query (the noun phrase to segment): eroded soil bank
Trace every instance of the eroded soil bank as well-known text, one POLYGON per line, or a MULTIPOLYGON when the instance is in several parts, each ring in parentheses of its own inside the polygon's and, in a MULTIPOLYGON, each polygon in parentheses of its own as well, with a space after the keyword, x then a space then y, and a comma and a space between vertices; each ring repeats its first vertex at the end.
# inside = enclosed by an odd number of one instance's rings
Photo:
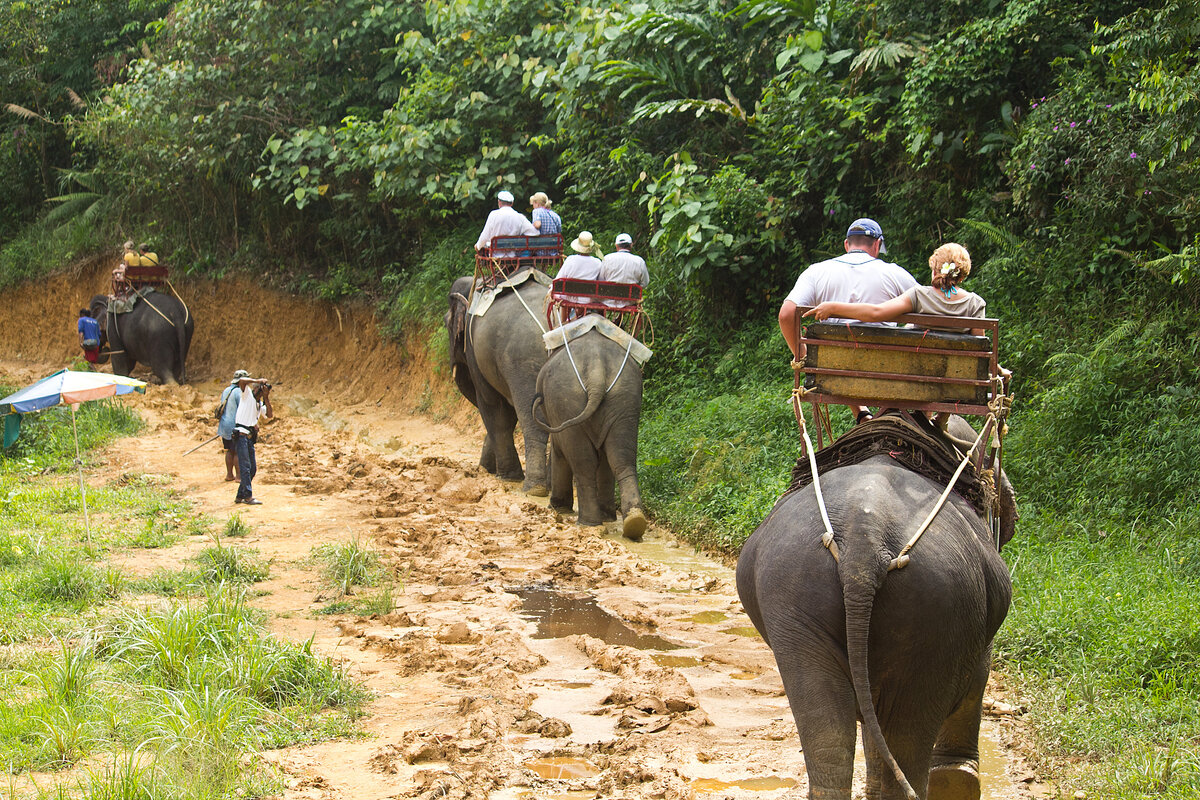
MULTIPOLYGON (((481 429, 465 403, 455 403, 427 360, 381 340, 369 312, 286 297, 236 281, 175 283, 198 320, 187 387, 156 387, 130 401, 149 422, 145 435, 110 446, 89 476, 97 484, 133 471, 165 475, 218 525, 237 512, 254 530, 245 542, 271 561, 271 573, 255 603, 270 613, 276 635, 313 643, 377 693, 363 722, 364 737, 265 753, 287 778, 286 798, 677 798, 700 797, 770 798, 805 795, 803 757, 771 654, 742 612, 728 566, 698 556, 654 525, 642 545, 629 545, 617 533, 579 527, 476 468, 481 429), (186 457, 182 454, 216 432, 211 409, 229 374, 240 367, 276 380, 276 418, 264 427, 255 492, 264 506, 235 506, 216 442, 186 457), (377 546, 396 583, 391 613, 365 618, 317 613, 339 598, 310 554, 318 545, 357 539, 377 546), (413 413, 436 397, 437 419, 413 413)), ((30 382, 75 356, 74 312, 104 284, 100 268, 7 294, 0 313, 5 345, 0 375, 12 385, 30 382)), ((1021 734, 997 685, 985 724, 985 797, 1020 798, 1039 793, 1039 787, 1009 747, 1021 734)), ((131 575, 180 566, 206 542, 195 537, 168 549, 114 554, 131 575)))

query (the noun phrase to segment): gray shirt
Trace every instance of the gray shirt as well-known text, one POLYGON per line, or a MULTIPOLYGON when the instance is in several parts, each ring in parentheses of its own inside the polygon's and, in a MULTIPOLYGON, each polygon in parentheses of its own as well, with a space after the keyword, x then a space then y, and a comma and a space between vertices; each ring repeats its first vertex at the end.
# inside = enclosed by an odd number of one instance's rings
MULTIPOLYGON (((906 291, 903 296, 910 298, 913 306, 912 313, 981 318, 985 317, 986 301, 977 294, 958 288, 954 296, 948 299, 942 291, 931 286, 916 286, 906 291)), ((957 328, 947 327, 943 330, 962 331, 969 331, 969 328, 957 328)))

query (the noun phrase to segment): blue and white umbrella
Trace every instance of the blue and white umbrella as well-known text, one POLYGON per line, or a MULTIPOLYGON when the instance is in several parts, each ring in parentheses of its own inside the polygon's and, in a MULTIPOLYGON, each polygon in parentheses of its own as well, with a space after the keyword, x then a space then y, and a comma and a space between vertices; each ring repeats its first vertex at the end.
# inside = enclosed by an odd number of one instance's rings
POLYGON ((103 373, 74 371, 63 369, 0 400, 0 414, 4 414, 4 448, 9 447, 18 438, 20 415, 64 404, 71 405, 72 425, 76 454, 75 462, 78 468, 81 494, 87 535, 90 540, 90 523, 88 519, 85 488, 79 451, 76 421, 76 407, 82 402, 138 392, 144 394, 147 383, 124 376, 103 373))

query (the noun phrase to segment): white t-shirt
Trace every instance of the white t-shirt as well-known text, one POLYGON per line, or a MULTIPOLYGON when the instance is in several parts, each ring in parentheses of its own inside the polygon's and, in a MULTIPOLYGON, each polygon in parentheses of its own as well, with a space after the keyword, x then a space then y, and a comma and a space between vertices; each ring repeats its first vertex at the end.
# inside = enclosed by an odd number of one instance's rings
MULTIPOLYGON (((835 302, 880 304, 899 296, 910 288, 919 285, 913 276, 896 264, 883 261, 861 251, 852 251, 841 256, 811 265, 800 276, 786 299, 799 307, 811 307, 827 301, 835 302)), ((848 321, 840 318, 829 318, 830 323, 848 321)), ((870 323, 878 325, 891 323, 870 323)))
POLYGON ((248 389, 243 394, 242 398, 238 405, 235 420, 235 427, 245 432, 257 425, 260 417, 265 407, 263 403, 255 401, 252 394, 252 390, 248 389))
MULTIPOLYGON (((490 212, 483 229, 476 243, 476 249, 490 246, 493 238, 503 236, 531 236, 539 233, 530 220, 511 206, 502 206, 490 212)), ((498 253, 491 254, 496 257, 515 257, 515 252, 498 253)))
POLYGON ((629 283, 636 283, 644 288, 648 285, 649 279, 648 270, 644 259, 627 251, 616 251, 605 256, 602 263, 599 280, 612 282, 629 283))
POLYGON ((601 260, 591 255, 573 254, 565 258, 556 278, 567 278, 592 281, 600 280, 601 266, 601 260))

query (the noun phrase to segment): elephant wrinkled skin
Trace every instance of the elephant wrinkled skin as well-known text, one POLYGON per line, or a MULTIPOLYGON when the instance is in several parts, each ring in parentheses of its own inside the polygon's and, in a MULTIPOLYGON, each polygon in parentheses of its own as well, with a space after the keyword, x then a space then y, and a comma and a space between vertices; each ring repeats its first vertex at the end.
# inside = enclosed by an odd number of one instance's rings
MULTIPOLYGON (((812 485, 783 497, 745 544, 737 565, 737 587, 746 611, 773 651, 800 737, 813 799, 850 800, 857 720, 862 720, 869 798, 924 798, 944 800, 979 798, 978 735, 993 638, 1006 615, 1011 597, 1010 578, 985 521, 970 504, 953 492, 901 568, 888 572, 889 564, 931 511, 944 487, 882 455, 823 474, 821 485, 841 562, 821 542, 824 527, 812 485)), ((1002 481, 1001 541, 1012 535, 1015 504, 1007 481, 1002 481)), ((975 440, 967 423, 955 418, 950 431, 960 438, 975 440)))
POLYGON ((532 279, 500 293, 482 317, 466 314, 473 278, 466 277, 456 280, 451 289, 446 321, 454 380, 464 396, 478 408, 486 432, 479 465, 504 480, 517 481, 524 479, 523 489, 532 496, 548 495, 547 460, 548 434, 532 420, 532 406, 537 376, 547 356, 542 339, 544 322, 534 315, 544 310, 548 287, 532 279), (520 422, 525 444, 525 467, 523 471, 514 442, 515 426, 520 422))
POLYGON ((593 525, 616 519, 613 487, 619 486, 625 536, 640 541, 647 526, 636 471, 638 430, 642 398, 643 374, 638 364, 626 355, 626 348, 594 329, 554 351, 537 377, 537 396, 534 402, 535 419, 550 432, 551 456, 551 508, 570 511, 573 497, 572 482, 578 490, 580 524, 593 525), (542 408, 546 418, 539 418, 542 408))
POLYGON ((145 364, 163 384, 182 383, 186 381, 186 360, 194 330, 195 321, 186 307, 178 298, 163 293, 153 292, 140 299, 128 313, 116 314, 109 311, 109 298, 103 294, 94 296, 89 306, 89 313, 100 322, 102 333, 101 364, 111 354, 113 373, 129 376, 138 363, 145 364))

